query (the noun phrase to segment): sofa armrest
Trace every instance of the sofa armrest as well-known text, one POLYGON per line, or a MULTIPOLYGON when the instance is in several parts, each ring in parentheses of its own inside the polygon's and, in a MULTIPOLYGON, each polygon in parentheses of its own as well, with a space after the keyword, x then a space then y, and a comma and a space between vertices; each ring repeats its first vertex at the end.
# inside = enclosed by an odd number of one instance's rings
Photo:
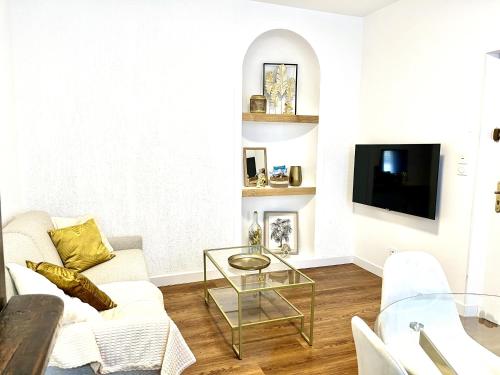
POLYGON ((135 235, 137 236, 122 236, 112 237, 108 238, 109 243, 110 243, 114 250, 143 249, 143 242, 141 236, 135 235))

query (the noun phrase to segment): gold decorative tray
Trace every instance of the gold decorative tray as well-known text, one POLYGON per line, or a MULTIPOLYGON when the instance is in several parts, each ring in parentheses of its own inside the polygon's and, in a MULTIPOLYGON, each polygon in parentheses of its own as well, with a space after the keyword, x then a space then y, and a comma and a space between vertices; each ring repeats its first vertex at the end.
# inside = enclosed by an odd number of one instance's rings
POLYGON ((247 254, 241 253, 243 254, 236 254, 229 257, 228 260, 229 265, 235 268, 243 270, 260 270, 265 268, 269 266, 270 262, 270 258, 264 255, 258 254, 247 254))

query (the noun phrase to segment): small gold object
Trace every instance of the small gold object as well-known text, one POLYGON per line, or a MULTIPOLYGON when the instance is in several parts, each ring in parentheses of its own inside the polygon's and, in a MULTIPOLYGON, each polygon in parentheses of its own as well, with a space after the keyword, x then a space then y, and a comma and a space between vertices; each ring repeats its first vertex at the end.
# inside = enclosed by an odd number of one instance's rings
POLYGON ((266 113, 266 109, 267 101, 266 97, 263 95, 252 95, 250 99, 250 112, 253 113, 266 113))
POLYGON ((495 192, 495 211, 498 213, 500 213, 500 182, 498 182, 497 185, 497 190, 495 192))
POLYGON ((267 184, 267 179, 265 173, 264 174, 261 170, 258 175, 257 180, 256 187, 261 188, 265 187, 267 184))
POLYGON ((285 258, 289 256, 291 251, 291 250, 288 244, 283 244, 283 246, 281 248, 280 255, 285 258))
POLYGON ((291 186, 300 186, 302 183, 302 171, 301 166, 292 166, 290 167, 289 178, 289 182, 291 186))
POLYGON ((270 258, 264 255, 258 254, 247 254, 241 253, 243 254, 239 254, 233 255, 228 258, 228 262, 232 267, 243 270, 260 270, 265 268, 269 266, 270 262, 270 258))

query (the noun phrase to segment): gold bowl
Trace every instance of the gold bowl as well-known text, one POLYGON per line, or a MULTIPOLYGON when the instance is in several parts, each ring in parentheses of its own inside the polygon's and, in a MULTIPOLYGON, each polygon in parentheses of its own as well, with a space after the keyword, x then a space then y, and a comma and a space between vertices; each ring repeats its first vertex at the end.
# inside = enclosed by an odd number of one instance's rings
POLYGON ((247 254, 241 253, 243 254, 236 254, 229 257, 228 260, 229 265, 235 268, 243 270, 260 270, 265 268, 269 266, 270 262, 270 258, 264 255, 258 254, 247 254))

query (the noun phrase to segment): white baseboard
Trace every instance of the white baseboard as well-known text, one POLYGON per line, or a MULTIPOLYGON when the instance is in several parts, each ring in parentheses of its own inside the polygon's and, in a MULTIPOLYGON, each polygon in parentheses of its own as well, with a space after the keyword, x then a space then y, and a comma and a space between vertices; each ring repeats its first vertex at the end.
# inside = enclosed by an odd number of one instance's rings
POLYGON ((295 259, 292 257, 285 260, 296 268, 300 269, 309 268, 313 268, 329 266, 344 264, 353 263, 353 256, 343 256, 341 257, 319 258, 305 258, 303 259, 299 258, 295 259))
MULTIPOLYGON (((195 282, 203 281, 203 271, 191 271, 193 272, 175 273, 154 276, 150 278, 151 282, 157 286, 164 286, 181 284, 195 282)), ((353 257, 351 256, 324 258, 301 258, 293 259, 293 256, 286 260, 295 267, 300 269, 307 268, 312 268, 336 265, 353 263, 353 257)), ((218 271, 214 270, 209 270, 207 273, 207 279, 217 279, 222 277, 218 271)))
POLYGON ((383 273, 383 267, 376 265, 373 263, 365 259, 355 256, 353 258, 353 263, 362 268, 380 277, 382 277, 383 273))
MULTIPOLYGON (((182 284, 203 281, 203 271, 194 271, 190 272, 178 273, 173 273, 155 276, 151 276, 150 280, 153 284, 159 287, 164 286, 182 284)), ((221 277, 219 272, 214 270, 208 270, 207 273, 207 279, 216 279, 221 277)))

